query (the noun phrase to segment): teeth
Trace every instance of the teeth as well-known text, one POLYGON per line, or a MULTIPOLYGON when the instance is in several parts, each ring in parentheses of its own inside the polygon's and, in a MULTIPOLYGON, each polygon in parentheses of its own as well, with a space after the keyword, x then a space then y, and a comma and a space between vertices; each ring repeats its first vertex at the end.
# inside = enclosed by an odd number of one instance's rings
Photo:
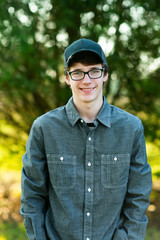
POLYGON ((82 89, 85 90, 92 90, 94 88, 84 88, 86 89, 82 89))

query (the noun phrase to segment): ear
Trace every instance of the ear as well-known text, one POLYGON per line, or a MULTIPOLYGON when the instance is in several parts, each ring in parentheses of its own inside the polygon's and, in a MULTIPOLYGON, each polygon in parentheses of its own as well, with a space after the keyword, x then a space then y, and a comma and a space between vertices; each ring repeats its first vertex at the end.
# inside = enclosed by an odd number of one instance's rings
POLYGON ((106 82, 108 78, 108 72, 104 75, 103 80, 103 82, 106 82))
POLYGON ((70 80, 69 76, 65 75, 65 80, 66 84, 70 86, 70 80))

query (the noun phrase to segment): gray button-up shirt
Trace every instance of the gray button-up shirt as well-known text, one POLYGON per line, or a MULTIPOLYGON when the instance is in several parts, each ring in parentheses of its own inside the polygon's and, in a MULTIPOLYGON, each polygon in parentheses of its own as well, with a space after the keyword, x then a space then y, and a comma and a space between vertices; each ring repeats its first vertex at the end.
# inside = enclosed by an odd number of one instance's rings
POLYGON ((67 105, 51 111, 36 119, 32 126, 26 148, 26 152, 23 158, 22 180, 21 213, 23 215, 26 231, 30 240, 111 240, 134 240, 140 240, 144 239, 147 222, 147 218, 145 213, 148 206, 152 183, 151 178, 151 170, 146 157, 145 143, 142 123, 138 118, 114 106, 108 104, 107 100, 104 97, 104 102, 100 112, 94 122, 94 126, 90 127, 81 119, 73 103, 72 97, 67 104, 67 105))

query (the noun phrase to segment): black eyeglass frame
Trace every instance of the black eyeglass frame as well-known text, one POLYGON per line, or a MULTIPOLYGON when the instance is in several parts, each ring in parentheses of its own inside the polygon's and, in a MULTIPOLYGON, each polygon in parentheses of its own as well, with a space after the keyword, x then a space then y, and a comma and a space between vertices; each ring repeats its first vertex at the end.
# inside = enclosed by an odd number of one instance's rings
POLYGON ((77 72, 76 70, 75 70, 71 72, 67 71, 67 72, 70 76, 73 81, 79 81, 83 79, 84 79, 85 75, 87 74, 90 79, 98 79, 102 77, 102 72, 105 71, 105 68, 94 68, 96 69, 92 69, 86 72, 82 71, 78 71, 83 73, 83 77, 79 79, 73 79, 72 77, 72 73, 77 72), (92 71, 94 71, 95 70, 100 70, 101 71, 101 75, 98 77, 90 77, 90 74, 88 74, 92 71))

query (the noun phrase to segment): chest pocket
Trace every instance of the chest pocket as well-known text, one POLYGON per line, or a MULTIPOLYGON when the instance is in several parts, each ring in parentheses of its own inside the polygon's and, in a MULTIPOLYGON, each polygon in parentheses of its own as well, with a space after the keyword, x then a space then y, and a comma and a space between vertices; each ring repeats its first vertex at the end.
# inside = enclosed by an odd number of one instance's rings
POLYGON ((48 166, 48 168, 50 176, 50 180, 53 187, 59 189, 73 189, 76 183, 76 156, 67 155, 53 154, 47 154, 48 166))
POLYGON ((115 155, 101 155, 101 181, 102 185, 106 188, 121 188, 126 186, 128 179, 130 163, 130 154, 119 154, 115 155))

